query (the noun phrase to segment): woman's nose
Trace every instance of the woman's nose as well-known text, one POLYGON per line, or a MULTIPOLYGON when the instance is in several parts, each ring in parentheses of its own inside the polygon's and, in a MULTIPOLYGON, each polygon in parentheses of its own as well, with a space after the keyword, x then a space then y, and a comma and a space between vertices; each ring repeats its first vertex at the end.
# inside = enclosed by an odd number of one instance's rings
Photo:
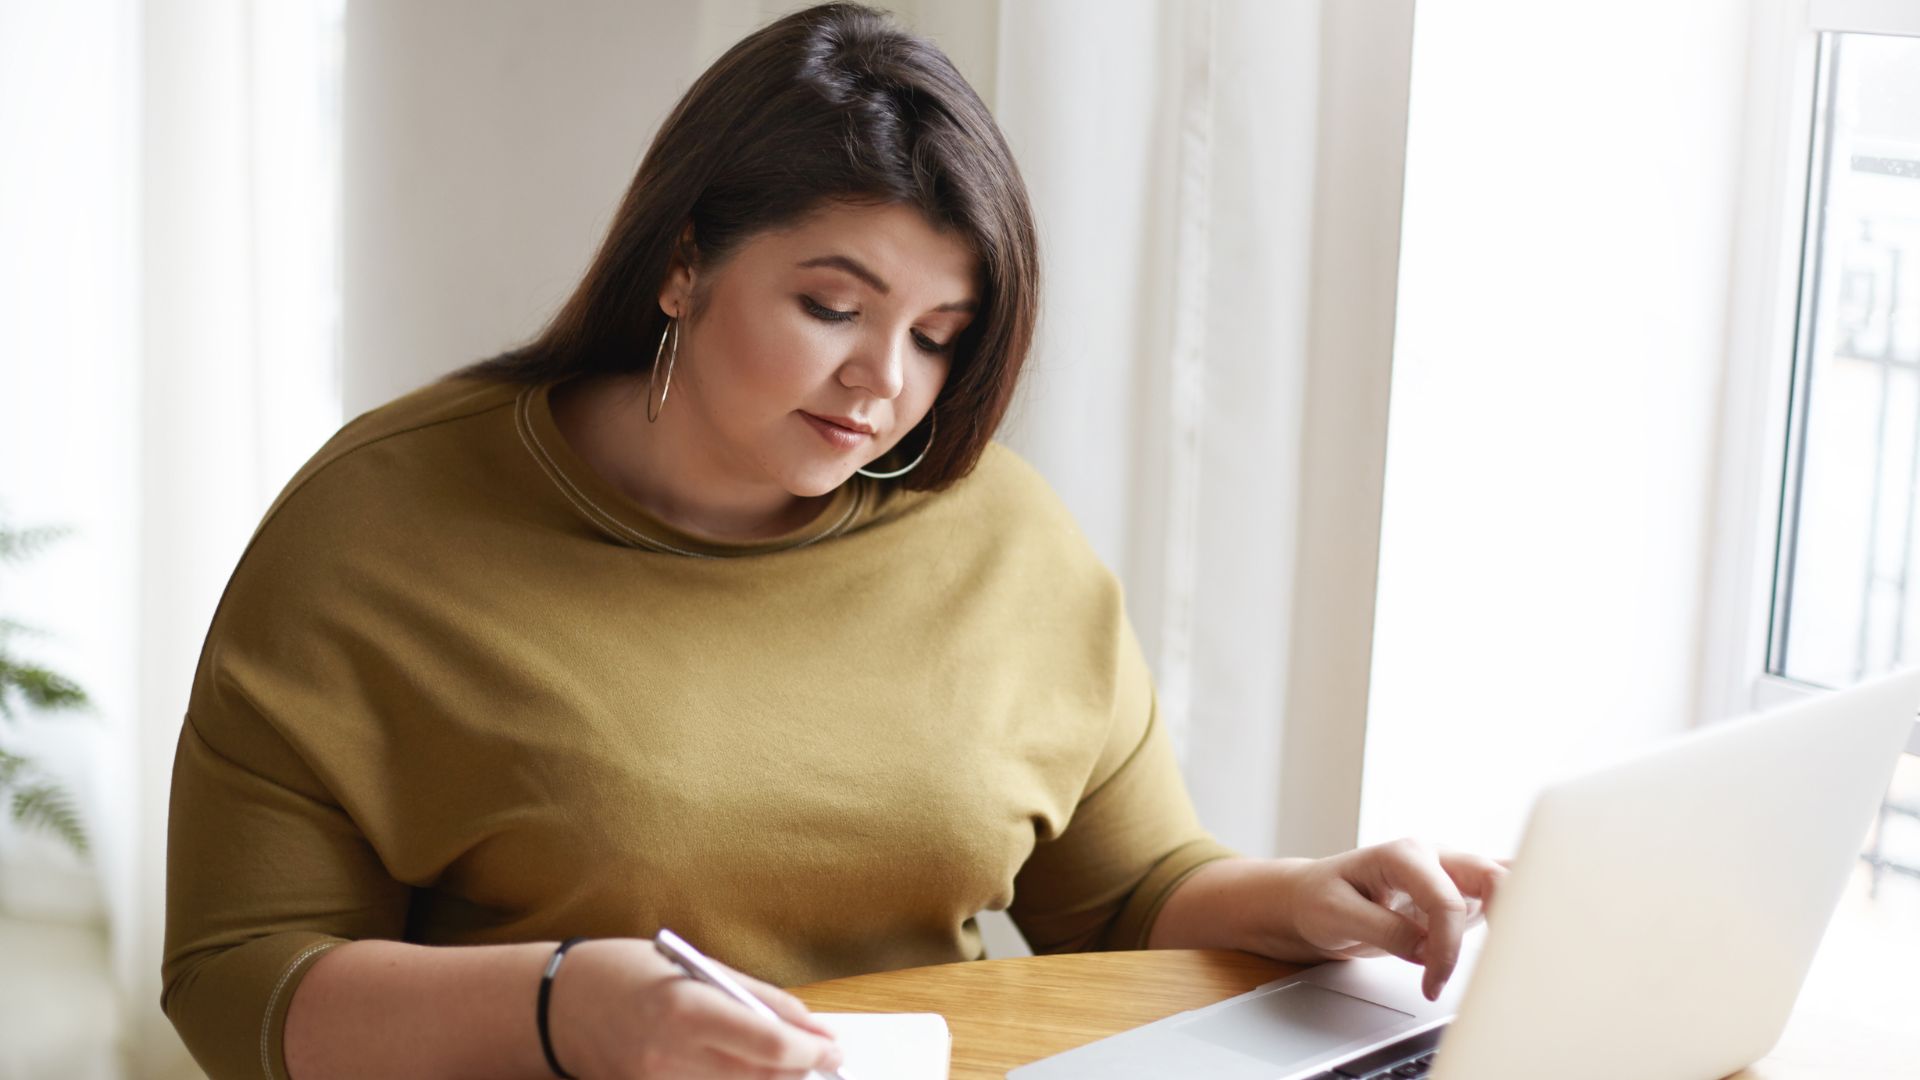
POLYGON ((889 399, 897 397, 904 387, 905 343, 890 338, 875 343, 851 361, 848 375, 851 385, 868 391, 878 397, 889 399))

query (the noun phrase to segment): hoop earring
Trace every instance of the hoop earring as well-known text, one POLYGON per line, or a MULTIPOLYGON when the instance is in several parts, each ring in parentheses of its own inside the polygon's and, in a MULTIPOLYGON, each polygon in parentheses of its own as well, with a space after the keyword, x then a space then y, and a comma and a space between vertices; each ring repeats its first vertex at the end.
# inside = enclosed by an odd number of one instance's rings
POLYGON ((674 363, 677 359, 678 337, 678 319, 670 316, 668 325, 663 331, 660 343, 656 349, 656 356, 649 375, 648 420, 656 423, 660 411, 663 407, 669 391, 674 363), (661 352, 665 349, 669 334, 672 336, 673 346, 667 357, 667 371, 665 385, 661 388, 658 404, 654 400, 654 386, 659 374, 661 352))
POLYGON ((901 469, 890 472, 872 472, 864 468, 855 469, 858 474, 876 479, 885 479, 898 477, 910 472, 922 462, 933 444, 936 431, 936 416, 930 411, 928 415, 929 435, 926 444, 912 463, 901 469))

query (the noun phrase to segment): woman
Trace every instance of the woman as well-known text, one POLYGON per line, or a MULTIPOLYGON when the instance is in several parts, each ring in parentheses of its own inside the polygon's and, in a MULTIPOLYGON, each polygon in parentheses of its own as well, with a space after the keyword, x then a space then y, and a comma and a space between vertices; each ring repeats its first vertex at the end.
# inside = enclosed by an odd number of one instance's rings
POLYGON ((1403 841, 1322 860, 1241 858, 1200 829, 1180 780, 1118 588, 1038 475, 992 441, 1030 345, 1038 298, 1034 227, 1018 171, 987 110, 938 50, 857 5, 826 5, 786 17, 739 43, 696 82, 657 135, 586 279, 538 340, 354 419, 295 477, 255 533, 212 622, 180 740, 172 796, 164 1009, 211 1076, 794 1077, 839 1061, 830 1034, 777 985, 981 956, 975 912, 1005 908, 1038 950, 1217 946, 1297 961, 1391 953, 1425 965, 1429 997, 1450 975, 1462 935, 1505 871, 1498 862, 1403 841), (738 970, 785 1021, 772 1023, 676 973, 648 938, 669 925, 738 970))

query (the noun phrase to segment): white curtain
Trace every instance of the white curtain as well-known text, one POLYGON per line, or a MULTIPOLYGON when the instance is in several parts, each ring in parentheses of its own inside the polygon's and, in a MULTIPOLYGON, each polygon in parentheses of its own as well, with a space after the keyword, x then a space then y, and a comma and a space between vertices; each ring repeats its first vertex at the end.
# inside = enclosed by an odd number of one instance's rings
POLYGON ((1032 380, 1006 437, 1046 474, 1124 583, 1201 818, 1219 837, 1253 855, 1328 855, 1354 846, 1357 831, 1391 358, 1413 11, 1411 0, 1051 1, 1000 5, 992 103, 1035 195, 1050 290, 1032 380))
POLYGON ((95 853, 89 863, 41 832, 18 829, 0 809, 0 1075, 64 1075, 104 1080, 115 1064, 110 1040, 123 1006, 111 976, 101 871, 132 861, 134 822, 119 801, 138 695, 135 546, 126 539, 137 529, 136 443, 125 423, 139 395, 131 358, 139 337, 135 193, 125 180, 138 166, 139 148, 131 137, 138 45, 128 3, 0 4, 0 510, 12 526, 60 526, 70 533, 21 566, 0 565, 0 615, 44 632, 9 639, 9 651, 75 679, 95 703, 92 714, 0 728, 6 747, 29 756, 74 798, 95 853))
POLYGON ((4 614, 49 631, 33 654, 77 679, 97 703, 83 725, 34 724, 31 749, 76 793, 94 845, 87 864, 34 833, 0 839, 0 921, 42 928, 40 939, 90 931, 101 947, 49 953, 63 968, 30 972, 10 956, 0 978, 49 979, 33 1004, 44 1024, 17 1011, 0 1044, 6 1075, 107 1076, 124 1061, 127 1076, 198 1076, 158 1007, 167 794, 173 750, 200 646, 216 600, 256 521, 283 482, 339 423, 336 260, 337 122, 332 118, 338 3, 270 0, 84 0, 0 3, 1 280, 0 497, 15 522, 69 525, 70 538, 30 565, 24 591, 9 577, 4 614))
POLYGON ((1128 589, 1130 613, 1156 672, 1159 694, 1204 821, 1226 841, 1262 855, 1276 850, 1280 812, 1276 796, 1289 640, 1305 383, 1318 69, 1318 4, 1204 0, 1192 3, 1116 3, 1089 0, 1003 7, 994 106, 1029 182, 1041 226, 1047 290, 1040 341, 1026 394, 1006 437, 1047 475, 1128 589))

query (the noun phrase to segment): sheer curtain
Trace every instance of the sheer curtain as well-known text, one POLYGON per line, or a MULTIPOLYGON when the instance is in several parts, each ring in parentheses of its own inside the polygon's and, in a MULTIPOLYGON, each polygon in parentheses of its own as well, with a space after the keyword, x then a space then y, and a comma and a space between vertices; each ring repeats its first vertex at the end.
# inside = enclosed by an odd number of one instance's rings
POLYGON ((95 855, 85 862, 41 832, 20 829, 0 810, 0 1074, 110 1077, 116 1063, 110 1040, 126 1007, 112 977, 102 876, 132 862, 135 824, 121 799, 138 704, 135 546, 129 539, 137 529, 136 441, 125 422, 139 397, 131 359, 139 341, 136 194, 126 178, 138 167, 138 147, 132 138, 138 41, 128 4, 37 5, 0 3, 0 342, 0 511, 12 526, 64 526, 69 535, 24 564, 0 566, 0 617, 36 627, 42 635, 9 635, 8 651, 75 679, 95 704, 89 715, 0 727, 6 747, 29 756, 75 800, 95 855))
POLYGON ((0 321, 5 369, 0 394, 0 498, 15 521, 69 525, 70 538, 8 580, 6 615, 49 631, 34 654, 79 680, 97 703, 86 723, 32 725, 33 750, 77 796, 95 849, 87 864, 36 836, 8 833, 0 845, 0 918, 57 933, 97 935, 100 949, 65 952, 53 991, 32 1002, 50 1025, 7 1030, 8 1075, 104 1075, 103 1056, 123 1056, 129 1076, 197 1075, 158 1007, 167 793, 173 751, 203 633, 224 583, 261 512, 287 477, 340 422, 335 275, 337 0, 74 0, 68 4, 0 4, 0 224, 0 321), (97 963, 115 1015, 99 1016, 92 984, 86 965, 97 963))
POLYGON ((1258 855, 1280 850, 1279 784, 1299 537, 1295 524, 1302 493, 1302 424, 1308 378, 1316 132, 1320 62, 1318 4, 1216 1, 1193 3, 1056 3, 1002 7, 993 102, 1034 194, 1048 276, 1043 326, 1027 393, 1006 437, 1046 474, 1128 590, 1128 608, 1156 674, 1159 695, 1204 822, 1226 841, 1258 855))

